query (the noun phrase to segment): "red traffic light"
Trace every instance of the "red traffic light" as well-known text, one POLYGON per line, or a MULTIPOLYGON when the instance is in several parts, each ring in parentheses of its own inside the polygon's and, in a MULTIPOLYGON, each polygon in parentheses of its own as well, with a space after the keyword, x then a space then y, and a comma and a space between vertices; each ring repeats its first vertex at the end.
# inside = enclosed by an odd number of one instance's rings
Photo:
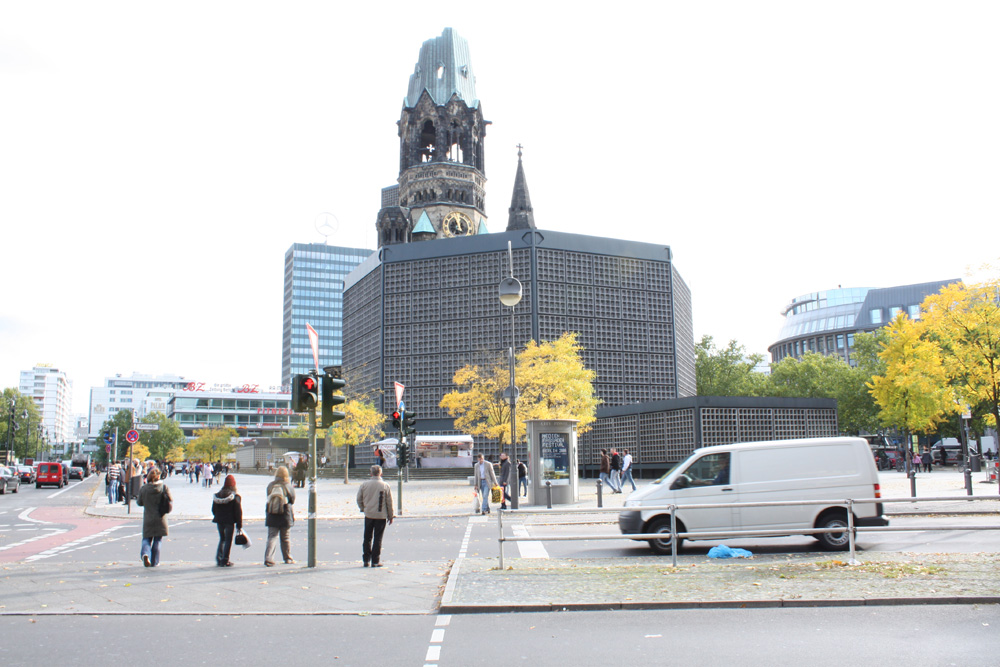
POLYGON ((392 414, 392 418, 395 420, 399 420, 401 416, 399 411, 394 411, 392 414))
POLYGON ((302 382, 303 386, 309 391, 315 391, 316 383, 315 379, 311 376, 305 376, 302 382))

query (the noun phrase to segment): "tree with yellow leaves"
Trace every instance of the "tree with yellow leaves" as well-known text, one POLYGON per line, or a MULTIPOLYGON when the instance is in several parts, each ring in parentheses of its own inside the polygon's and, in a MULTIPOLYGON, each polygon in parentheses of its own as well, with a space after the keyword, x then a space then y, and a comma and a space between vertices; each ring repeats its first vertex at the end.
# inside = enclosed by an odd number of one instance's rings
MULTIPOLYGON (((337 422, 327 430, 328 441, 332 447, 343 447, 373 442, 381 439, 384 434, 382 427, 385 418, 377 409, 373 403, 360 400, 349 400, 340 406, 340 410, 344 412, 346 418, 337 422)), ((344 484, 349 483, 347 462, 350 460, 345 451, 344 462, 344 484)))
POLYGON ((927 297, 922 305, 924 321, 929 335, 941 348, 946 370, 961 400, 974 411, 985 413, 994 425, 1000 423, 1000 335, 1000 280, 994 279, 983 283, 970 285, 954 283, 943 288, 939 293, 927 297))
POLYGON ((948 414, 956 411, 957 405, 942 358, 940 345, 925 336, 925 323, 908 319, 901 311, 887 327, 888 335, 879 356, 885 363, 885 374, 873 376, 868 385, 880 411, 880 419, 884 424, 897 426, 906 432, 908 442, 911 432, 929 433, 948 414))
MULTIPOLYGON (((586 432, 596 418, 596 408, 600 401, 594 393, 593 386, 596 372, 585 367, 575 332, 566 332, 559 339, 542 343, 531 341, 517 354, 515 371, 519 394, 516 409, 517 440, 522 440, 526 435, 525 419, 576 419, 578 433, 586 432)), ((444 396, 440 404, 455 420, 455 429, 498 440, 503 452, 510 443, 510 405, 504 393, 509 384, 509 365, 505 355, 501 355, 488 367, 469 365, 459 369, 454 375, 453 382, 458 388, 444 396)))

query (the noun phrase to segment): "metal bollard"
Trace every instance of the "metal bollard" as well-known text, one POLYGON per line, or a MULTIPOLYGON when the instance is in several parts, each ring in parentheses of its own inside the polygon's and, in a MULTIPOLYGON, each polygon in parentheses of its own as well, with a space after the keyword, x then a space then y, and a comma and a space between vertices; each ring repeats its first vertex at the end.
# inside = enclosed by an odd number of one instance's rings
POLYGON ((597 490, 597 507, 602 509, 603 505, 602 482, 603 481, 599 480, 596 482, 597 490))
POLYGON ((552 486, 551 481, 546 481, 547 508, 548 509, 552 509, 552 486))

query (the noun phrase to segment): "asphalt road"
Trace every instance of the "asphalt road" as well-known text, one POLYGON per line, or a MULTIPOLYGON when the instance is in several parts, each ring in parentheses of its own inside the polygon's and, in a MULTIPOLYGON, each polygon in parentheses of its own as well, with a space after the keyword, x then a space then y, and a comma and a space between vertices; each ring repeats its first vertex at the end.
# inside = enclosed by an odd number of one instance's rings
MULTIPOLYGON (((242 615, 153 614, 137 615, 18 615, 2 613, 4 590, 0 589, 0 664, 25 664, 50 653, 55 637, 66 662, 84 665, 169 659, 184 664, 215 664, 225 660, 257 665, 279 655, 298 664, 372 665, 380 663, 439 666, 550 663, 584 665, 615 663, 710 665, 836 665, 877 661, 886 665, 1000 664, 995 636, 1000 622, 1000 605, 984 605, 691 610, 445 615, 436 614, 242 615)), ((0 568, 5 563, 45 563, 81 569, 97 563, 138 561, 139 527, 135 520, 90 517, 83 512, 98 481, 92 478, 60 490, 24 486, 19 493, 0 496, 0 568)), ((491 556, 496 553, 496 522, 470 522, 469 517, 407 518, 396 521, 386 534, 384 560, 452 561, 460 554, 491 556)), ((868 533, 859 538, 860 548, 878 551, 997 551, 997 532, 960 532, 868 533)), ((162 558, 209 564, 214 558, 217 530, 208 521, 174 521, 162 558)), ((319 520, 317 554, 319 562, 347 562, 359 560, 360 520, 319 520)), ((650 557, 645 544, 595 541, 544 542, 540 545, 550 557, 650 557)), ((767 553, 803 553, 817 550, 810 538, 786 538, 752 542, 726 542, 767 553)), ((246 525, 257 545, 245 555, 234 549, 237 567, 259 572, 264 529, 257 520, 246 525)), ((532 536, 542 531, 607 533, 617 531, 615 524, 547 525, 530 526, 532 536)), ((293 530, 293 553, 301 562, 306 556, 306 522, 300 520, 293 530)), ((973 517, 905 517, 892 522, 980 521, 973 517)), ((713 542, 686 543, 684 554, 704 554, 713 542)), ((523 543, 522 549, 537 550, 540 543, 523 543)))
POLYGON ((838 608, 591 612, 399 616, 108 616, 0 617, 0 664, 36 663, 35 656, 52 654, 54 641, 65 664, 89 665, 170 663, 201 665, 238 664, 255 665, 278 661, 301 665, 367 666, 381 664, 449 667, 544 664, 589 666, 615 664, 708 666, 837 666, 857 664, 904 665, 908 667, 999 664, 996 631, 1000 624, 1000 606, 838 608))

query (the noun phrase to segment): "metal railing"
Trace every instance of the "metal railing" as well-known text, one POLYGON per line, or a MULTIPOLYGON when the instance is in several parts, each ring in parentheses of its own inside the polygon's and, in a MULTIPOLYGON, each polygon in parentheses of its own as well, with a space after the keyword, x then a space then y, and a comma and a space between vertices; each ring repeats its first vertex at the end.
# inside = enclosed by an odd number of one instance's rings
POLYGON ((677 567, 677 550, 678 538, 769 537, 795 535, 810 535, 847 532, 850 555, 849 564, 857 565, 855 538, 856 532, 947 531, 960 530, 1000 530, 1000 523, 995 525, 929 526, 855 526, 853 506, 863 504, 910 503, 923 502, 953 502, 1000 501, 1000 496, 959 496, 908 498, 886 498, 780 501, 749 503, 724 503, 689 505, 638 506, 634 507, 497 510, 500 570, 504 570, 504 542, 578 541, 591 540, 663 540, 668 533, 641 533, 598 535, 531 536, 527 537, 505 536, 503 530, 504 516, 585 514, 660 511, 669 513, 672 566, 677 567), (760 530, 719 530, 692 532, 677 532, 676 511, 681 510, 761 507, 800 506, 805 505, 819 505, 844 508, 847 516, 847 528, 760 530))

